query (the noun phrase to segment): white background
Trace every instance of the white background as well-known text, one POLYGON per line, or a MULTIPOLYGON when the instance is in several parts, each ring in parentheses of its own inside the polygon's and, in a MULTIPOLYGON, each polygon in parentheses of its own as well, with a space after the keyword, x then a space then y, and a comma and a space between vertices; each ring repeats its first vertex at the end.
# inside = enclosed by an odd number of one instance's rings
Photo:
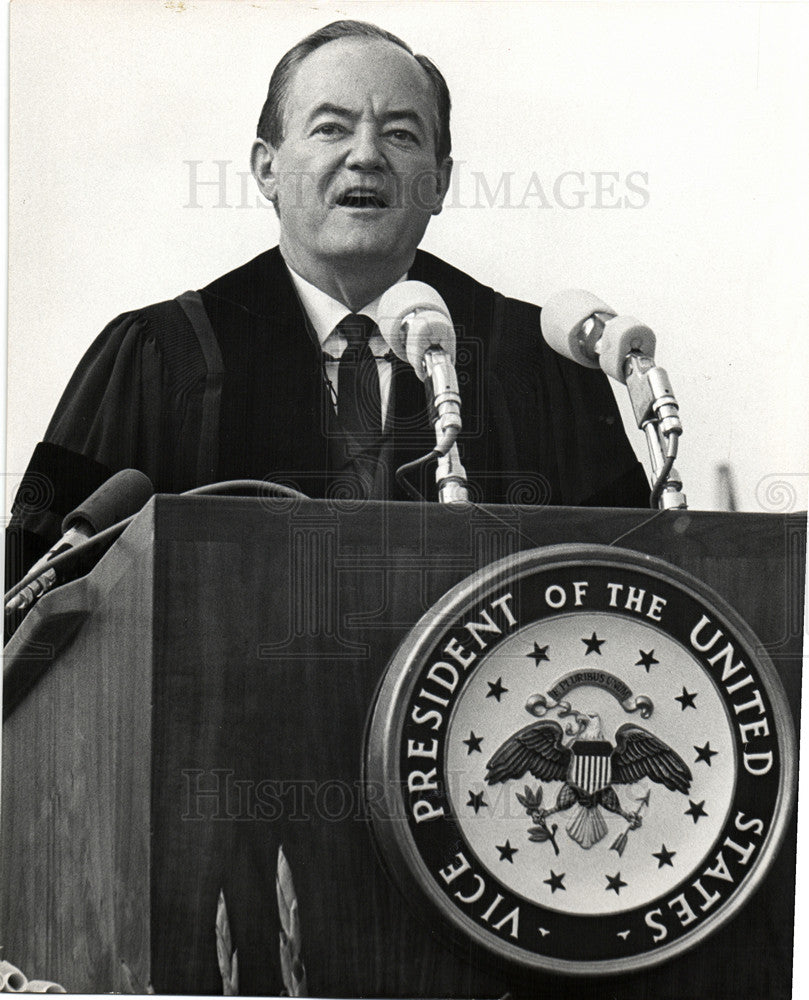
MULTIPOLYGON (((583 287, 650 324, 658 335, 658 361, 669 370, 686 428, 678 464, 692 508, 724 507, 715 477, 718 462, 732 465, 741 510, 804 509, 809 481, 805 396, 809 385, 806 325, 809 308, 806 237, 809 220, 809 64, 805 57, 809 11, 804 4, 319 3, 301 4, 207 0, 133 2, 17 0, 11 6, 9 487, 23 470, 75 365, 98 331, 118 313, 203 285, 276 242, 276 220, 243 173, 271 69, 281 54, 301 36, 336 17, 355 16, 377 21, 432 57, 446 74, 454 99, 453 133, 458 184, 443 215, 432 223, 423 245, 504 292, 537 302, 565 287, 583 287), (217 161, 227 161, 225 208, 214 185, 191 191, 190 162, 196 159, 199 180, 217 179, 217 161), (492 194, 508 172, 512 207, 505 207, 502 187, 491 208, 474 172, 482 173, 492 194), (626 190, 626 175, 648 174, 646 199, 626 190), (614 188, 597 197, 595 172, 618 173, 614 188), (519 208, 535 172, 550 207, 543 208, 535 190, 519 208), (584 173, 584 185, 569 176, 556 200, 553 186, 566 170, 584 173), (628 198, 643 208, 598 208, 628 198), (585 191, 583 207, 574 206, 576 189, 585 191)), ((631 440, 645 461, 645 443, 625 406, 631 440)))
MULTIPOLYGON (((807 246, 809 226, 809 7, 803 3, 293 3, 231 0, 15 0, 11 7, 11 66, 7 492, 12 493, 74 367, 100 328, 120 312, 203 285, 276 242, 276 218, 248 186, 250 207, 244 207, 241 177, 271 70, 282 53, 306 33, 340 16, 375 20, 433 58, 447 77, 453 96, 454 155, 459 165, 456 199, 432 225, 422 245, 504 292, 538 302, 563 287, 584 287, 649 323, 658 334, 658 361, 670 371, 686 429, 678 462, 692 508, 724 507, 715 474, 718 463, 731 463, 741 510, 806 509, 809 484, 806 401, 809 384, 807 246), (618 172, 617 196, 629 172, 647 173, 648 204, 641 208, 596 208, 593 172, 618 172), (504 173, 511 173, 512 204, 519 204, 534 171, 553 207, 541 209, 535 196, 522 209, 476 201, 473 171, 482 172, 493 192, 504 173), (216 177, 216 161, 228 161, 226 207, 219 209, 214 187, 198 189, 199 208, 189 208, 189 160, 200 161, 200 179, 216 177), (585 205, 567 209, 554 202, 553 184, 565 170, 585 173, 585 205)), ((643 440, 624 405, 630 438, 645 461, 643 440)), ((798 949, 795 997, 807 986, 798 949)), ((806 920, 799 890, 798 941, 805 940, 806 920)))

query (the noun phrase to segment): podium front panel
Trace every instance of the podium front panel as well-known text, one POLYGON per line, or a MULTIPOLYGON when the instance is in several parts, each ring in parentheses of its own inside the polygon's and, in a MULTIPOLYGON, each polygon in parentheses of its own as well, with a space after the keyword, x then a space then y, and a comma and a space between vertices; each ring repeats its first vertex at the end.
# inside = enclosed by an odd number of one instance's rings
POLYGON ((8 957, 76 991, 127 989, 121 962, 135 983, 169 993, 222 993, 214 923, 221 891, 238 960, 240 993, 274 995, 284 989, 276 880, 281 847, 294 885, 309 996, 476 996, 621 997, 788 997, 791 970, 795 827, 792 819, 783 847, 754 901, 700 946, 658 967, 606 979, 529 973, 498 963, 476 946, 448 935, 439 914, 432 919, 401 894, 378 854, 362 795, 362 761, 368 718, 381 676, 402 639, 441 596, 467 576, 512 553, 567 542, 613 545, 663 559, 707 584, 748 622, 778 670, 797 723, 800 692, 804 523, 789 516, 513 507, 451 509, 434 505, 157 497, 88 578, 55 591, 34 610, 6 651, 22 665, 48 620, 72 604, 86 608, 82 626, 10 716, 5 729, 3 823, 3 933, 8 957))

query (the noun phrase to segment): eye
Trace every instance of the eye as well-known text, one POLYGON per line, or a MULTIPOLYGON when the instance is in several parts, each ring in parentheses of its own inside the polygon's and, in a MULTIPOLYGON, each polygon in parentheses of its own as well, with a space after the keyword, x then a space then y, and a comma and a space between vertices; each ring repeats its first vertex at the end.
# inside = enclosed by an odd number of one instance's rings
POLYGON ((420 145, 420 140, 412 131, 402 128, 395 128, 387 131, 386 136, 398 143, 409 145, 420 145))
POLYGON ((339 137, 345 134, 347 130, 344 126, 336 122, 324 122, 319 125, 313 130, 312 135, 319 135, 328 138, 334 138, 339 137))

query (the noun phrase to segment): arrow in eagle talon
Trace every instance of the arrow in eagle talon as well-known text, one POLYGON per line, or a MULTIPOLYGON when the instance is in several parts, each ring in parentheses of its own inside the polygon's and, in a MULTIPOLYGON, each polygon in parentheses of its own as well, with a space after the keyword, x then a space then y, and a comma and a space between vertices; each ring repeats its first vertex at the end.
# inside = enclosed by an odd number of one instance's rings
MULTIPOLYGON (((627 844, 628 838, 628 834, 640 825, 630 820, 628 826, 619 836, 611 846, 610 850, 615 850, 621 857, 627 844)), ((639 821, 643 809, 649 806, 651 789, 648 789, 644 796, 636 800, 639 804, 638 808, 633 817, 639 821)))

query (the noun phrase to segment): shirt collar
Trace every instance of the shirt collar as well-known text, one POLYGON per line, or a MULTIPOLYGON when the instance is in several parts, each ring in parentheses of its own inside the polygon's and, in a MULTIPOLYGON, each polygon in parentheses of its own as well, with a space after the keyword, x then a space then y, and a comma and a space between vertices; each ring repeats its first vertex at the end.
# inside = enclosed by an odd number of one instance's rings
MULTIPOLYGON (((325 347, 326 343, 332 336, 334 328, 352 312, 344 304, 333 298, 295 272, 292 268, 286 265, 299 297, 317 335, 321 348, 325 347)), ((377 323, 380 296, 357 311, 359 314, 367 316, 377 323)), ((345 345, 342 335, 335 335, 333 340, 342 342, 327 345, 339 354, 345 345)), ((397 284, 407 279, 406 272, 393 284, 397 284)))

